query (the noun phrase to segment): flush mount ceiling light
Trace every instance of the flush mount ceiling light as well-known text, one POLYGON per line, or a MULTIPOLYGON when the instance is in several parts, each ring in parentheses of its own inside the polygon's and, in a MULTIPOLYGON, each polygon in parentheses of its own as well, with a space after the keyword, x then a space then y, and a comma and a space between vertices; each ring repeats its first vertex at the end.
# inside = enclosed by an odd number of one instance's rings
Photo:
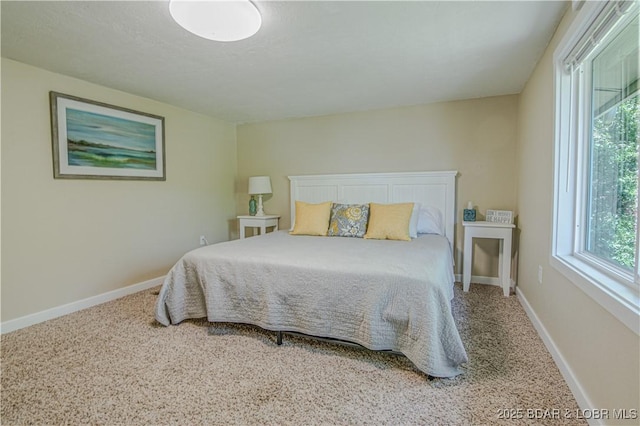
POLYGON ((170 14, 177 23, 191 33, 210 40, 229 42, 245 39, 255 34, 261 26, 261 15, 253 3, 248 0, 171 0, 169 7, 170 14))

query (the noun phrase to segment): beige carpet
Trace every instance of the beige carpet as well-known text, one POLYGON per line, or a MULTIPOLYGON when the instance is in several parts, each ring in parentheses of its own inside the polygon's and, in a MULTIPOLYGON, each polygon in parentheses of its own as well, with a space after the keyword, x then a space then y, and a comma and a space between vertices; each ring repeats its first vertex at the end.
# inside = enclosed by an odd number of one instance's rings
POLYGON ((232 424, 422 424, 426 425, 561 424, 583 424, 573 419, 526 419, 528 409, 577 410, 576 402, 515 296, 504 298, 499 287, 476 285, 465 295, 457 284, 454 313, 470 359, 465 374, 453 379, 427 379, 404 357, 285 335, 284 345, 277 347, 274 334, 249 326, 226 325, 211 327, 204 321, 192 321, 166 328, 155 324, 153 312, 157 288, 1 336, 1 420, 2 425, 31 424, 104 424, 108 425, 193 424, 225 425, 232 424), (521 410, 525 418, 517 421, 498 418, 506 410, 521 410))

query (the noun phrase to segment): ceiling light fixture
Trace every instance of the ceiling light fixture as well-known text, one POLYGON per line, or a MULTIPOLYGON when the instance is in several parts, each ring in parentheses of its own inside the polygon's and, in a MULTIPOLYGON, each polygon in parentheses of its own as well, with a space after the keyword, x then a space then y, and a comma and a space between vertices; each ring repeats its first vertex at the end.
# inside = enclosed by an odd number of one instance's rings
POLYGON ((188 31, 196 35, 210 40, 227 42, 245 39, 255 34, 260 28, 262 21, 260 13, 254 4, 248 0, 171 0, 169 6, 170 14, 177 23, 188 31))

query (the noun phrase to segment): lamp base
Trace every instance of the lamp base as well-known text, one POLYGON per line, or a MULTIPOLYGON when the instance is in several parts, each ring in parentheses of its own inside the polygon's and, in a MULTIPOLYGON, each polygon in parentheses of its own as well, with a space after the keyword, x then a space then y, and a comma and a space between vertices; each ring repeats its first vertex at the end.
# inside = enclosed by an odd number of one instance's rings
POLYGON ((262 198, 262 194, 259 194, 258 197, 258 204, 257 211, 255 215, 256 217, 260 217, 265 216, 265 211, 264 213, 262 198))

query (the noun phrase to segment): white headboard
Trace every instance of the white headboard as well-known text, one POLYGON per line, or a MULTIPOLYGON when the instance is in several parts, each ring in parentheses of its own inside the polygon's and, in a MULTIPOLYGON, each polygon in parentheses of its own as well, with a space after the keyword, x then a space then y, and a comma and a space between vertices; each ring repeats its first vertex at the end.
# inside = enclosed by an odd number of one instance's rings
POLYGON ((455 205, 456 195, 455 179, 458 171, 434 171, 430 172, 374 173, 289 176, 290 182, 290 194, 291 224, 295 222, 295 200, 311 203, 330 201, 341 203, 386 203, 415 202, 420 203, 424 206, 438 207, 442 213, 444 223, 445 235, 454 248, 454 232, 456 216, 455 205))

